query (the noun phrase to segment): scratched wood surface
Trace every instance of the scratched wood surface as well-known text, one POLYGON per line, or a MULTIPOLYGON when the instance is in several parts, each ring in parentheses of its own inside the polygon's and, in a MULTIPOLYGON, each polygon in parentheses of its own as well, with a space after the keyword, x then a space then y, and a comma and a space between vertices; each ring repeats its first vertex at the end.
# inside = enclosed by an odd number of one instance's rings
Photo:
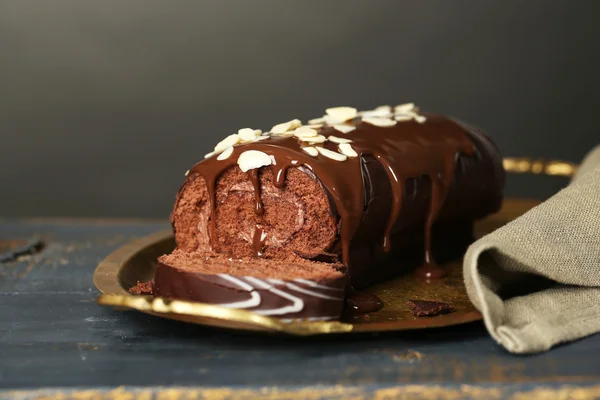
POLYGON ((38 237, 44 240, 46 247, 39 253, 0 264, 0 398, 21 399, 44 398, 253 398, 259 396, 274 398, 393 398, 403 396, 410 398, 558 398, 559 393, 564 398, 600 398, 600 335, 562 346, 542 355, 522 357, 510 355, 491 340, 481 323, 427 331, 370 335, 298 338, 236 332, 192 325, 157 318, 134 312, 123 312, 95 305, 97 293, 92 284, 92 275, 97 263, 113 250, 130 240, 168 227, 166 223, 133 221, 0 221, 0 253, 16 243, 38 237))

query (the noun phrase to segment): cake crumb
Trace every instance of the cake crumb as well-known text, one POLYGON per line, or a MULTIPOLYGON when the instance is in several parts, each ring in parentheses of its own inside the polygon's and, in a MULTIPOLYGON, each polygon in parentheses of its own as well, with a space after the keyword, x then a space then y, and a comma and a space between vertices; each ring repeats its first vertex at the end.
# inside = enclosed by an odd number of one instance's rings
POLYGON ((131 294, 138 295, 152 295, 153 291, 153 281, 151 281, 144 283, 138 281, 137 285, 130 288, 129 291, 131 294))

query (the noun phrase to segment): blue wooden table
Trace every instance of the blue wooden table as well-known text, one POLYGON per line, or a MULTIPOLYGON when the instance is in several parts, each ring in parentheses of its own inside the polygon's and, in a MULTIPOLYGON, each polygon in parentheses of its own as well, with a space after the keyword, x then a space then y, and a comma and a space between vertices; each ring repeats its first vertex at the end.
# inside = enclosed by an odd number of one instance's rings
POLYGON ((517 356, 507 353, 490 338, 481 323, 418 332, 301 338, 237 332, 191 325, 157 318, 132 311, 124 312, 98 306, 95 302, 98 293, 92 283, 92 274, 97 264, 110 252, 129 241, 169 227, 163 222, 115 220, 48 220, 4 221, 0 222, 0 252, 34 238, 41 238, 46 246, 41 252, 0 263, 0 399, 85 399, 108 398, 115 399, 264 398, 337 398, 341 399, 388 398, 432 399, 443 398, 521 399, 600 398, 600 335, 562 346, 544 354, 533 356, 517 356))

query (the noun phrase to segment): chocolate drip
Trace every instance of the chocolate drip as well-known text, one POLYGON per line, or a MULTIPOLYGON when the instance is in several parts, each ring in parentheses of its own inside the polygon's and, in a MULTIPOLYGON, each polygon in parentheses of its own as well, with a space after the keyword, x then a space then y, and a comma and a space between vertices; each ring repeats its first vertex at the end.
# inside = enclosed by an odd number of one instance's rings
POLYGON ((253 236, 253 251, 255 257, 263 257, 263 251, 265 244, 266 235, 263 229, 260 225, 256 225, 253 236))
POLYGON ((388 161, 387 158, 380 154, 376 154, 375 157, 384 167, 390 181, 393 196, 392 199, 392 207, 390 216, 384 233, 383 242, 383 249, 385 252, 389 252, 391 248, 391 231, 395 224, 400 213, 401 208, 404 196, 405 183, 406 179, 398 175, 398 173, 388 161))
POLYGON ((209 231, 210 239, 209 244, 211 250, 214 250, 214 247, 217 240, 216 237, 216 183, 218 178, 220 174, 209 174, 207 175, 202 175, 205 180, 209 199, 210 201, 210 208, 209 221, 210 227, 209 231))
POLYGON ((253 186, 254 193, 255 199, 255 205, 254 210, 257 216, 262 216, 264 213, 264 207, 261 198, 260 184, 258 174, 258 169, 250 169, 247 173, 250 180, 253 186))
MULTIPOLYGON (((214 156, 197 164, 191 171, 200 174, 206 181, 211 202, 210 215, 210 239, 214 247, 216 210, 215 183, 221 173, 235 165, 240 154, 248 150, 259 150, 273 157, 274 162, 271 166, 275 187, 284 187, 287 168, 302 167, 316 176, 328 194, 340 219, 340 240, 343 262, 348 266, 350 259, 350 244, 359 227, 371 218, 383 219, 378 210, 370 210, 366 202, 369 197, 362 173, 361 162, 367 157, 373 157, 385 169, 391 190, 391 206, 385 229, 377 234, 386 252, 392 247, 391 236, 402 223, 399 219, 405 198, 405 188, 411 180, 413 197, 424 178, 428 180, 431 186, 428 210, 423 224, 425 248, 425 266, 419 269, 419 273, 428 277, 439 277, 443 271, 436 267, 431 252, 431 230, 443 208, 454 179, 458 156, 471 157, 475 152, 470 129, 442 116, 426 114, 427 122, 421 124, 414 121, 400 122, 392 127, 377 127, 364 122, 358 122, 355 130, 347 134, 340 133, 332 127, 324 127, 319 133, 325 136, 340 136, 352 140, 351 145, 361 157, 350 157, 345 161, 336 161, 321 155, 314 157, 303 152, 297 139, 293 137, 273 136, 259 143, 251 143, 234 147, 233 154, 225 160, 218 160, 214 156)), ((251 170, 248 175, 255 190, 257 216, 263 211, 260 195, 260 184, 257 170, 251 170)), ((491 183, 484 189, 491 193, 504 183, 499 181, 491 183)), ((327 141, 323 146, 337 152, 337 144, 327 141)), ((377 240, 370 234, 370 240, 377 240)), ((498 175, 500 181, 504 176, 498 175)))
POLYGON ((279 188, 283 188, 285 185, 285 180, 287 169, 293 164, 288 164, 290 165, 285 165, 278 167, 276 165, 272 166, 272 174, 274 178, 274 185, 279 188))

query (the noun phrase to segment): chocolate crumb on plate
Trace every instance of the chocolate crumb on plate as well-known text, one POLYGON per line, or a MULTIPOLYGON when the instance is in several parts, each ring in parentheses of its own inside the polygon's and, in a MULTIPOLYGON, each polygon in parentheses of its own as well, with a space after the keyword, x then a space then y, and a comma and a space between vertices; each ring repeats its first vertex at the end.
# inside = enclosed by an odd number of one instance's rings
POLYGON ((137 285, 130 288, 129 291, 131 294, 138 295, 152 295, 153 291, 153 282, 151 281, 144 283, 138 281, 137 285))
POLYGON ((409 303, 410 311, 413 316, 421 317, 426 316, 435 316, 455 312, 456 308, 450 304, 438 301, 418 300, 409 300, 408 303, 409 303))

